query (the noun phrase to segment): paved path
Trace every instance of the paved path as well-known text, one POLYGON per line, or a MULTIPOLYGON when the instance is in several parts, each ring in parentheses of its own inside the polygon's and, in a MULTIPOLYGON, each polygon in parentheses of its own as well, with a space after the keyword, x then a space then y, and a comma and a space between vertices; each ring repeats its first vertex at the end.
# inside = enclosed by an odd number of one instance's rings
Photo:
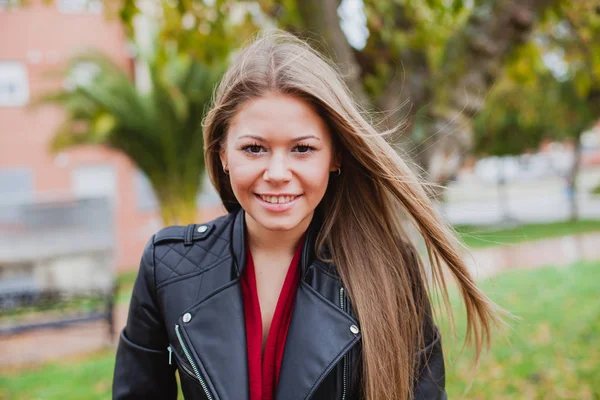
MULTIPOLYGON (((477 279, 481 279, 511 268, 536 268, 548 265, 569 265, 578 260, 600 260, 600 233, 590 233, 516 244, 472 250, 466 257, 467 262, 477 279)), ((109 342, 106 323, 97 322, 56 329, 46 329, 9 337, 0 337, 0 368, 9 368, 17 366, 36 364, 65 357, 93 352, 103 347, 114 347, 115 343, 109 342)), ((125 325, 128 308, 127 304, 119 304, 116 313, 116 328, 118 333, 125 325)))
POLYGON ((464 258, 476 279, 482 279, 510 269, 533 269, 551 265, 558 266, 567 266, 579 261, 591 261, 600 260, 600 232, 590 233, 566 236, 529 242, 485 248, 471 250, 464 258))

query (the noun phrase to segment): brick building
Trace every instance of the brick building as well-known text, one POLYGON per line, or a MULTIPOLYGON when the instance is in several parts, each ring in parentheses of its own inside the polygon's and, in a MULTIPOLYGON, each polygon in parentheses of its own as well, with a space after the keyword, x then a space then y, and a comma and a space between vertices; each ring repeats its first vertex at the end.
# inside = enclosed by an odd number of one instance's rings
MULTIPOLYGON (((68 84, 68 80, 46 77, 46 71, 57 70, 73 56, 86 49, 97 49, 108 55, 133 76, 135 68, 128 50, 127 39, 120 23, 106 19, 101 3, 87 0, 57 0, 45 6, 40 0, 30 1, 27 7, 9 8, 9 0, 0 1, 0 203, 77 196, 108 196, 111 200, 114 218, 116 246, 116 265, 119 270, 137 268, 142 249, 152 233, 161 227, 161 222, 151 188, 143 175, 123 154, 99 147, 81 147, 57 154, 49 153, 49 141, 63 117, 60 109, 49 106, 33 109, 29 106, 35 98, 49 89, 68 84)), ((203 197, 202 219, 210 219, 224 211, 213 194, 203 197)), ((85 78, 85 68, 80 74, 85 78)), ((81 79, 75 74, 71 79, 81 79)))

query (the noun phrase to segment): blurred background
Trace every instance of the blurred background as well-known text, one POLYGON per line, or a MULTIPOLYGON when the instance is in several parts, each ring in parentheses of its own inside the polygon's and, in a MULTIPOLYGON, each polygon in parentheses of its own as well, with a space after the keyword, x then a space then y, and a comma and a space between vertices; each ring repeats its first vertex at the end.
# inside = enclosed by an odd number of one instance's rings
POLYGON ((0 355, 0 399, 107 399, 110 393, 116 338, 124 323, 141 252, 151 235, 164 225, 208 221, 225 212, 205 173, 201 124, 213 91, 232 56, 260 29, 284 29, 304 38, 337 63, 357 101, 374 116, 381 130, 403 123, 403 129, 388 139, 430 184, 436 205, 466 245, 465 258, 487 295, 518 318, 498 334, 476 371, 469 350, 461 352, 465 318, 455 289, 451 292, 457 320, 454 338, 445 313, 439 320, 444 332, 449 399, 600 399, 600 43, 600 2, 593 0, 119 0, 0 0, 0 355))

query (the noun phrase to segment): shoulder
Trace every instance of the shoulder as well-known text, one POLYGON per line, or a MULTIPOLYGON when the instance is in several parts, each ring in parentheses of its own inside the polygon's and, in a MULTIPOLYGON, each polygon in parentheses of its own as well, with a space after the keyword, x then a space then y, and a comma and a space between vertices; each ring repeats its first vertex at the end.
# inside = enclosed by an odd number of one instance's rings
POLYGON ((152 275, 156 285, 165 284, 173 279, 177 279, 187 276, 197 274, 209 269, 225 258, 230 256, 229 245, 231 237, 231 229, 235 215, 231 213, 201 224, 190 224, 186 226, 168 226, 155 233, 150 240, 144 252, 143 259, 147 260, 146 264, 153 267, 152 275))
POLYGON ((188 244, 198 241, 204 240, 210 237, 222 237, 227 227, 231 225, 235 214, 230 213, 201 224, 190 224, 186 226, 174 225, 165 227, 153 235, 152 240, 152 244, 156 246, 165 243, 180 242, 188 244))

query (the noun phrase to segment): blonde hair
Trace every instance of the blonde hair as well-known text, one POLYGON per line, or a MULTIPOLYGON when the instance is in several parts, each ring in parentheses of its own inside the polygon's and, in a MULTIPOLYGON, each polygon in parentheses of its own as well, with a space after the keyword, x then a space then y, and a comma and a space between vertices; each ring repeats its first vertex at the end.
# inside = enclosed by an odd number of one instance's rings
POLYGON ((330 181, 325 195, 317 210, 324 220, 317 241, 317 249, 328 248, 360 321, 362 333, 362 396, 367 399, 411 399, 415 374, 416 351, 425 345, 425 327, 430 316, 429 296, 433 288, 439 289, 448 307, 448 299, 442 265, 446 265, 458 284, 467 312, 467 344, 474 343, 478 357, 484 345, 489 343, 492 326, 497 317, 495 306, 477 287, 458 251, 459 245, 452 231, 436 212, 421 181, 408 165, 364 116, 344 82, 338 69, 302 40, 282 31, 261 34, 237 55, 216 90, 212 106, 204 122, 205 157, 210 178, 217 189, 226 208, 231 211, 240 206, 221 167, 219 154, 225 142, 229 124, 242 104, 248 100, 273 92, 296 96, 311 104, 327 124, 341 158, 343 174, 330 181), (431 266, 431 286, 423 265, 413 249, 402 227, 402 212, 409 217, 424 239, 431 266))

